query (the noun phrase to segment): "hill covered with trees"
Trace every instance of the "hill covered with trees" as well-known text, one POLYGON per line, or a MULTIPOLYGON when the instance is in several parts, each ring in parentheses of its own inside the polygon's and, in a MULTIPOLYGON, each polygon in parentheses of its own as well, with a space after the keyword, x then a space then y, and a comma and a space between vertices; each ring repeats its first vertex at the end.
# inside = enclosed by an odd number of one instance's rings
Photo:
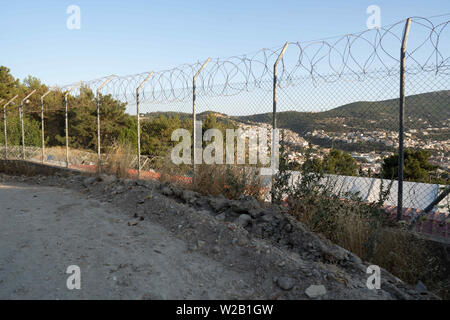
MULTIPOLYGON (((310 112, 288 111, 277 113, 277 122, 279 127, 289 129, 303 135, 307 132, 314 130, 325 130, 329 132, 346 132, 358 130, 382 130, 395 131, 398 127, 398 117, 399 99, 391 99, 380 101, 360 101, 351 103, 327 111, 319 112, 310 112)), ((450 120, 450 90, 446 90, 407 96, 405 106, 405 117, 406 127, 417 129, 422 129, 430 127, 442 127, 447 125, 450 120)), ((263 113, 247 116, 233 117, 234 119, 244 122, 255 122, 272 123, 272 113, 263 113)))

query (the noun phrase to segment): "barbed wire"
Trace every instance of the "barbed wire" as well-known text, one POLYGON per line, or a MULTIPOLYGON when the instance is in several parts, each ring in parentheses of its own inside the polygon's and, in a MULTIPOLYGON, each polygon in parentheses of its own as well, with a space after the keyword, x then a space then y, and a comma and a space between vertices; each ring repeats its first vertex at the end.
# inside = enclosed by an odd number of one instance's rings
MULTIPOLYGON (((303 42, 290 42, 288 47, 278 66, 279 87, 294 86, 300 80, 318 82, 336 82, 344 76, 353 75, 357 82, 372 77, 383 77, 398 74, 401 43, 405 19, 377 29, 370 29, 356 33, 303 42)), ((269 49, 265 48, 252 53, 222 58, 211 59, 197 79, 197 91, 199 95, 212 96, 230 96, 263 88, 262 83, 273 78, 273 66, 284 46, 280 45, 269 49)), ((450 73, 450 26, 450 13, 429 18, 412 17, 411 28, 406 55, 407 73, 414 74, 423 72, 450 73)), ((192 99, 192 78, 205 62, 199 61, 191 64, 184 64, 169 70, 155 71, 142 88, 140 101, 150 103, 167 103, 192 99)), ((116 76, 101 90, 101 94, 109 94, 116 99, 133 104, 136 96, 136 89, 149 76, 150 71, 132 75, 116 76)), ((82 82, 83 87, 96 91, 110 76, 106 76, 96 79, 82 82)), ((61 86, 60 91, 67 90, 76 84, 61 86)))

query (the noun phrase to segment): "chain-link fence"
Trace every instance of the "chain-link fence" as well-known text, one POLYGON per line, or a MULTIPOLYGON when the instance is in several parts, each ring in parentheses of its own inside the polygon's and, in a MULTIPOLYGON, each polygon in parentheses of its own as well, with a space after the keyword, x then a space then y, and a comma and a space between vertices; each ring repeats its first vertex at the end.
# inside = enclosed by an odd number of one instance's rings
MULTIPOLYGON (((405 40, 405 20, 385 27, 323 40, 304 42, 289 42, 282 46, 233 57, 205 60, 171 69, 126 76, 110 76, 53 89, 39 88, 28 98, 5 99, 1 141, 1 155, 8 159, 25 159, 99 172, 103 164, 109 164, 117 151, 117 140, 129 141, 127 147, 119 152, 132 154, 125 164, 133 176, 144 178, 157 176, 160 168, 170 162, 171 134, 175 128, 184 128, 193 133, 194 116, 208 125, 220 123, 223 128, 254 129, 280 127, 286 151, 283 155, 294 177, 301 173, 303 164, 309 159, 333 181, 337 192, 357 194, 366 201, 376 201, 383 185, 393 181, 390 192, 384 203, 386 210, 403 213, 405 220, 418 215, 449 185, 450 177, 450 29, 448 15, 432 19, 412 18, 407 44, 405 40), (400 131, 400 80, 402 73, 401 44, 406 43, 404 77, 404 133, 400 131), (404 159, 403 172, 399 172, 399 148, 404 159), (404 137, 404 152, 400 147, 399 137, 404 137)), ((433 211, 440 223, 448 217, 448 195, 433 211)), ((174 175, 193 175, 188 165, 181 172, 172 168, 174 175)), ((444 225, 443 234, 449 234, 448 226, 444 225)))

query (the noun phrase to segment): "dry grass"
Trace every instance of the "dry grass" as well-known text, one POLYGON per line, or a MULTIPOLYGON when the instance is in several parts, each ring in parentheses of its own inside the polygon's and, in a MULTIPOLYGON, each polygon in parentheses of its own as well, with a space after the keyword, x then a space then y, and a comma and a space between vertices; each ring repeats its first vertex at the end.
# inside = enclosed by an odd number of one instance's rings
POLYGON ((112 146, 108 147, 106 160, 104 159, 101 164, 101 171, 108 174, 115 175, 119 178, 130 178, 130 170, 133 166, 136 156, 134 151, 131 145, 118 142, 114 142, 112 146))
POLYGON ((187 178, 192 175, 193 165, 176 165, 171 161, 170 157, 164 157, 155 162, 155 169, 159 174, 159 181, 180 184, 202 194, 215 196, 222 195, 230 199, 236 199, 243 195, 249 195, 253 196, 257 199, 262 199, 265 192, 259 177, 259 171, 251 168, 246 168, 242 166, 218 165, 210 165, 204 164, 196 165, 196 169, 195 179, 187 178))
POLYGON ((374 249, 371 242, 376 240, 379 229, 371 218, 354 213, 354 214, 341 215, 335 216, 337 228, 334 236, 342 247, 346 248, 361 257, 366 257, 371 255, 374 249))
POLYGON ((159 175, 158 179, 162 182, 169 182, 175 184, 179 184, 184 185, 189 184, 191 180, 186 178, 188 173, 190 169, 189 165, 182 164, 178 165, 174 164, 169 154, 164 157, 158 158, 154 160, 153 167, 159 175))
POLYGON ((423 277, 427 272, 430 266, 427 262, 426 256, 427 252, 425 244, 412 234, 403 229, 393 229, 385 228, 383 232, 372 260, 374 264, 379 264, 406 282, 414 284, 419 280, 425 281, 423 277))
POLYGON ((321 234, 335 243, 341 246, 367 260, 373 256, 377 241, 381 232, 381 228, 382 222, 379 218, 379 213, 377 209, 371 205, 343 200, 335 196, 311 195, 313 194, 297 199, 290 199, 288 203, 290 211, 296 218, 310 228, 311 231, 321 234))
POLYGON ((443 299, 450 299, 450 281, 449 274, 450 268, 448 251, 448 246, 432 241, 428 241, 406 230, 400 229, 385 228, 379 242, 374 256, 372 262, 379 265, 406 282, 415 285, 419 280, 423 282, 431 292, 435 293, 443 299))
POLYGON ((219 165, 209 165, 203 164, 196 167, 196 173, 192 188, 199 193, 217 196, 221 194, 230 199, 236 199, 243 195, 249 195, 254 197, 257 199, 262 199, 264 193, 264 189, 259 178, 258 170, 251 168, 241 166, 219 165))

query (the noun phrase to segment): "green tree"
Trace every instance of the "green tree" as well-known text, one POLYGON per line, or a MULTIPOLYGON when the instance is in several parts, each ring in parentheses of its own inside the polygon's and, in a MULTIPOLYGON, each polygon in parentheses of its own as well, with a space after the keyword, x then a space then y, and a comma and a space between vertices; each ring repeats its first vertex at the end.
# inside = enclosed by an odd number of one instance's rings
POLYGON ((0 99, 11 99, 14 95, 19 94, 22 88, 19 80, 14 78, 10 73, 10 69, 4 66, 0 66, 0 99))
MULTIPOLYGON (((40 123, 34 120, 29 117, 24 117, 24 134, 25 146, 32 146, 41 147, 41 136, 40 123)), ((8 146, 18 146, 22 144, 21 137, 21 126, 20 119, 18 115, 11 115, 7 117, 7 124, 8 146)), ((2 134, 4 131, 4 127, 2 120, 0 124, 0 130, 2 134)), ((3 133, 0 137, 0 144, 3 145, 4 143, 4 137, 3 133)))
POLYGON ((170 117, 168 118, 163 115, 158 117, 142 121, 141 128, 141 153, 143 154, 155 156, 164 156, 178 142, 172 142, 171 137, 172 133, 175 129, 182 128, 188 129, 178 117, 170 117))
MULTIPOLYGON (((429 162, 430 152, 425 150, 414 150, 406 149, 404 153, 404 179, 408 181, 423 182, 431 182, 431 174, 438 168, 430 163, 429 162)), ((384 159, 381 172, 382 178, 389 179, 398 179, 398 153, 384 159)))
POLYGON ((357 174, 358 167, 356 162, 351 155, 342 151, 334 149, 331 149, 328 155, 324 157, 322 161, 316 158, 309 159, 305 162, 304 166, 308 166, 311 170, 317 173, 322 172, 320 173, 343 175, 352 176, 357 174))

